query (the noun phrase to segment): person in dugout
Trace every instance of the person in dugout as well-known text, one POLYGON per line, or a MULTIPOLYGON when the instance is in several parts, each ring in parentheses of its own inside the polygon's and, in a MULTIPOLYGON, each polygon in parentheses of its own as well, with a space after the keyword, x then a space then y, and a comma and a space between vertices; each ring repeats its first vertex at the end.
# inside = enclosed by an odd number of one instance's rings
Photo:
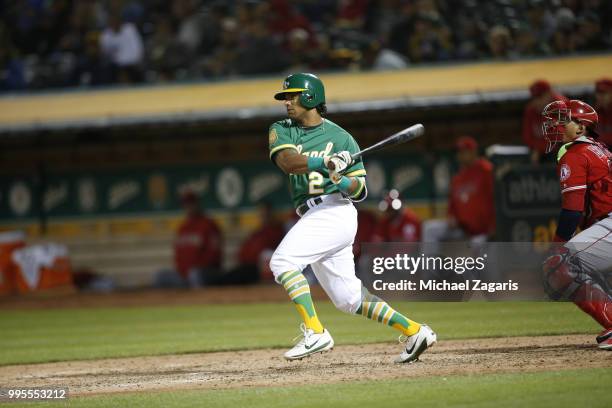
POLYGON ((199 197, 193 191, 189 190, 180 195, 181 203, 185 213, 185 218, 177 230, 174 242, 174 271, 161 271, 156 278, 155 286, 160 287, 183 288, 194 288, 212 284, 217 280, 220 274, 222 255, 222 238, 221 231, 213 219, 207 216, 201 208, 199 197))
POLYGON ((261 271, 262 262, 262 258, 268 254, 271 256, 271 252, 277 247, 285 234, 284 228, 282 223, 274 217, 273 209, 271 204, 267 202, 262 202, 258 207, 258 219, 261 225, 249 235, 243 242, 238 252, 238 266, 226 274, 222 276, 218 283, 226 285, 241 284, 251 284, 260 281, 265 271, 261 271))
POLYGON ((378 208, 383 214, 374 234, 373 242, 419 242, 421 238, 421 226, 422 222, 416 213, 408 207, 404 207, 397 190, 391 189, 379 204, 378 208))
POLYGON ((467 240, 475 247, 483 245, 495 232, 495 215, 493 181, 493 165, 486 159, 479 156, 478 149, 478 144, 474 138, 469 136, 462 136, 457 139, 455 146, 459 170, 452 178, 449 193, 447 218, 427 220, 423 223, 422 238, 427 253, 437 253, 440 241, 467 240))

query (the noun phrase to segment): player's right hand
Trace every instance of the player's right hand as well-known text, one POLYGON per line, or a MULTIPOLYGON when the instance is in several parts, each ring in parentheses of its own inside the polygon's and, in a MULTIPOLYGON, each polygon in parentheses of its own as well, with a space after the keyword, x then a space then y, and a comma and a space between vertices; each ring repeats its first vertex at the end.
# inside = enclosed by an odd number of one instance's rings
POLYGON ((334 171, 340 174, 344 171, 354 162, 349 151, 341 151, 331 156, 327 161, 326 165, 329 170, 334 171))

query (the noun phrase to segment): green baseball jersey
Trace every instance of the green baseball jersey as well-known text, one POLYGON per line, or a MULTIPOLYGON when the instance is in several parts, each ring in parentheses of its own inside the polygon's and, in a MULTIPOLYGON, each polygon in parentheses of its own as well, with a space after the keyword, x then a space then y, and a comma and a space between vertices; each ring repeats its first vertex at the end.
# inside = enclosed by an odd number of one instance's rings
MULTIPOLYGON (((329 156, 344 150, 355 153, 360 150, 358 145, 352 136, 345 130, 331 121, 324 119, 322 124, 312 127, 303 127, 288 118, 271 125, 269 131, 269 140, 270 158, 274 163, 274 155, 283 149, 293 149, 303 155, 320 157, 329 156)), ((339 191, 338 187, 330 181, 328 171, 324 169, 304 174, 289 174, 290 190, 293 202, 296 208, 310 198, 339 191)), ((366 172, 361 157, 343 173, 347 176, 365 176, 366 172)))

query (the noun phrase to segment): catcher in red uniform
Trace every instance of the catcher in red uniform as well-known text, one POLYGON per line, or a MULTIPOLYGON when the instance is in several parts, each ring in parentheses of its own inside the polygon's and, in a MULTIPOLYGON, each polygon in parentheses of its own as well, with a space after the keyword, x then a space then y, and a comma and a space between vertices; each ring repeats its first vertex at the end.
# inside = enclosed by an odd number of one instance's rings
POLYGON ((558 152, 558 173, 561 185, 562 203, 555 240, 564 244, 555 249, 543 265, 546 286, 550 295, 556 299, 563 298, 571 300, 581 309, 595 319, 604 329, 596 339, 600 348, 612 351, 612 297, 608 280, 612 274, 612 154, 605 145, 597 141, 594 129, 598 121, 598 115, 590 105, 578 100, 556 101, 549 104, 543 110, 543 133, 548 141, 547 152, 551 152, 557 143, 563 143, 558 152), (579 234, 574 234, 579 225, 582 230, 579 234))

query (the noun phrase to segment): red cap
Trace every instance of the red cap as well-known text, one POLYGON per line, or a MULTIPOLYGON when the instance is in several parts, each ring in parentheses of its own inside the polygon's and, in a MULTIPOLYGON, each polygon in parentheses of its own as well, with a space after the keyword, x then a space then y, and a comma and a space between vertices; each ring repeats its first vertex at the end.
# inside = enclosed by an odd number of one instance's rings
POLYGON ((598 80, 595 84, 595 88, 596 92, 603 93, 612 92, 612 79, 607 78, 603 78, 598 80))
POLYGON ((472 137, 470 136, 460 136, 456 141, 455 146, 457 150, 472 150, 474 151, 478 149, 478 144, 476 140, 472 137))
POLYGON ((551 84, 547 81, 542 79, 534 82, 530 85, 529 90, 532 98, 533 97, 538 97, 542 95, 547 92, 550 92, 552 89, 551 84))

